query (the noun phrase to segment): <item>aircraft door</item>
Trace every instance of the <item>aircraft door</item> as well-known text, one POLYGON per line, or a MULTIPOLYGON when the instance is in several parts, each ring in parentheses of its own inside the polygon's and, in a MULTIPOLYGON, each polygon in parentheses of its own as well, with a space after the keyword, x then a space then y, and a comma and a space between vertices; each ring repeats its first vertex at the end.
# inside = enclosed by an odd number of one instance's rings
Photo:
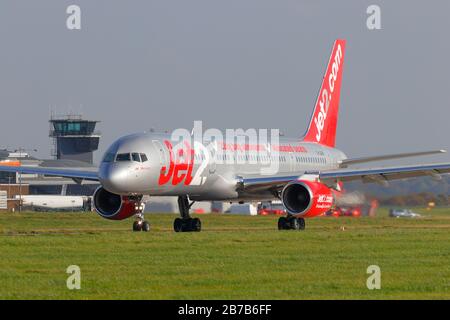
POLYGON ((212 142, 210 144, 209 151, 210 149, 209 156, 210 156, 209 163, 209 172, 210 174, 214 174, 216 170, 216 163, 217 149, 217 145, 216 141, 212 142))
POLYGON ((166 153, 164 148, 161 142, 157 140, 153 140, 153 143, 158 152, 160 161, 160 165, 164 165, 168 163, 167 153, 166 153))
POLYGON ((298 168, 297 169, 297 164, 296 160, 295 155, 293 152, 289 152, 289 156, 286 158, 289 159, 290 164, 289 165, 289 171, 292 172, 296 171, 298 168))

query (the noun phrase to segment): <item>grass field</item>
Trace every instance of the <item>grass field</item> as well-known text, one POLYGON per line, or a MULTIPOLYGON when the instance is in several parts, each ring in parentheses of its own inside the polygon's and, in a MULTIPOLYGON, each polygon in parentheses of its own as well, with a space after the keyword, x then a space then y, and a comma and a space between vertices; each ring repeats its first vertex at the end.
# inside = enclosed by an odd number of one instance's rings
POLYGON ((92 213, 0 213, 0 299, 191 299, 383 299, 450 299, 450 209, 435 209, 419 219, 397 219, 384 216, 375 218, 319 218, 307 220, 307 231, 276 231, 276 217, 265 217, 202 215, 203 231, 199 233, 173 233, 172 228, 173 215, 146 215, 152 226, 151 233, 131 232, 131 219, 119 222, 105 220, 92 213), (66 286, 66 267, 77 264, 81 269, 81 290, 68 290, 66 286), (381 290, 368 290, 366 286, 368 265, 378 265, 381 269, 381 290))

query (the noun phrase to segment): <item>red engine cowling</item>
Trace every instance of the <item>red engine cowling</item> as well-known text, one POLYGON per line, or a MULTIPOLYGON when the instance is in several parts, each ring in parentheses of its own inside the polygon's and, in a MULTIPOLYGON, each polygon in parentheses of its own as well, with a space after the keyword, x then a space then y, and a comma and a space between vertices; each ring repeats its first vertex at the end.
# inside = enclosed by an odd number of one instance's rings
POLYGON ((326 212, 333 206, 334 201, 334 197, 331 189, 322 183, 304 180, 300 180, 291 182, 284 187, 281 197, 284 205, 288 212, 294 216, 309 217, 317 216, 326 212))
POLYGON ((98 187, 93 196, 93 204, 96 211, 100 216, 107 219, 116 220, 122 220, 127 218, 137 213, 137 202, 129 197, 115 194, 108 191, 102 187, 98 187))

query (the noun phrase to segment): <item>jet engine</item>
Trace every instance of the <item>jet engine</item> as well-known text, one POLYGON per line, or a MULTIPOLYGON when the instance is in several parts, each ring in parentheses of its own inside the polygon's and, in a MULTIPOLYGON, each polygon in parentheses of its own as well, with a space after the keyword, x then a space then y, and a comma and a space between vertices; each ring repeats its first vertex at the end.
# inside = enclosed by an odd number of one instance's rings
POLYGON ((334 197, 331 189, 322 183, 304 180, 297 181, 292 181, 283 188, 281 196, 282 201, 289 214, 300 217, 311 217, 319 215, 328 211, 333 205, 334 201, 334 197))
POLYGON ((98 187, 93 196, 93 204, 96 211, 100 216, 107 219, 116 220, 122 220, 127 218, 137 213, 139 209, 139 201, 133 197, 117 195, 108 191, 102 187, 98 187))

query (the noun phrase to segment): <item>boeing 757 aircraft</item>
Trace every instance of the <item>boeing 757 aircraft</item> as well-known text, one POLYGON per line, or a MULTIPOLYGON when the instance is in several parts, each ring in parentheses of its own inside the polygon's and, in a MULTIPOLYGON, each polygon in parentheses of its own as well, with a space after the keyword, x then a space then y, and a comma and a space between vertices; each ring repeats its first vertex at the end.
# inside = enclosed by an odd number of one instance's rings
POLYGON ((420 176, 431 176, 439 180, 442 174, 450 172, 450 163, 376 168, 352 169, 352 165, 382 160, 418 156, 446 152, 442 150, 353 158, 347 158, 343 152, 335 148, 335 138, 338 119, 339 100, 345 52, 345 40, 336 40, 334 45, 306 134, 301 138, 279 138, 277 143, 229 143, 225 141, 205 141, 192 143, 190 139, 175 141, 172 134, 142 133, 125 136, 114 142, 106 152, 97 172, 81 171, 57 168, 16 167, 0 166, 0 171, 38 174, 71 178, 80 183, 84 180, 96 180, 102 185, 93 194, 94 207, 101 217, 114 220, 122 220, 134 215, 136 219, 132 227, 136 231, 149 231, 150 225, 143 217, 143 196, 154 196, 177 196, 181 218, 175 218, 174 227, 175 232, 201 231, 201 221, 189 215, 191 205, 196 201, 223 201, 238 202, 282 200, 288 215, 279 219, 277 228, 303 230, 305 226, 305 219, 320 215, 331 209, 340 193, 342 183, 356 180, 386 184, 389 180, 410 178, 420 176), (263 169, 268 164, 276 164, 277 171, 268 175, 263 169))

